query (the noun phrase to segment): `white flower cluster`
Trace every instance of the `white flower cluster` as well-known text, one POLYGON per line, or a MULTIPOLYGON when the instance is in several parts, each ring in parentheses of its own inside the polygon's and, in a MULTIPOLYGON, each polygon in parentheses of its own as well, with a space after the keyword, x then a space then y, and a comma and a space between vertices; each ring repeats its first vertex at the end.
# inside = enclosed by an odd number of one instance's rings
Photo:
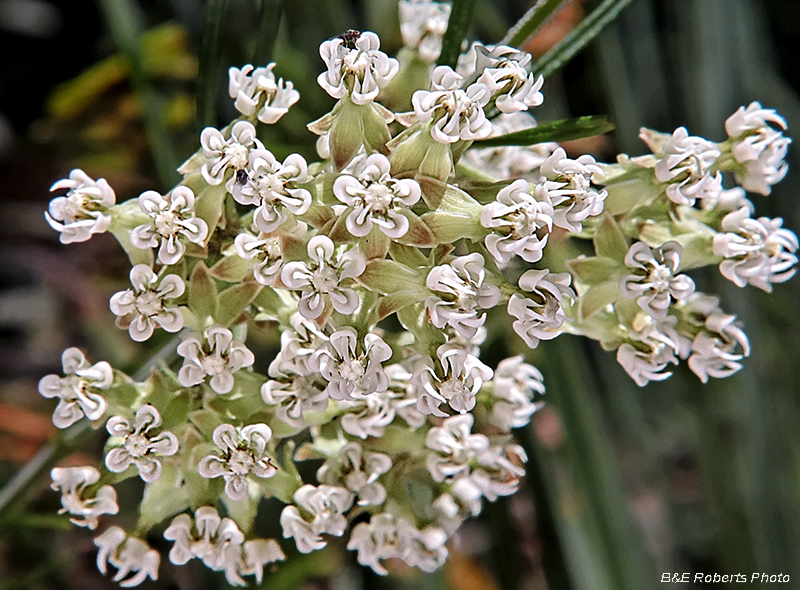
POLYGON ((250 575, 261 584, 265 566, 284 559, 289 544, 306 554, 340 542, 381 575, 399 562, 431 572, 445 563, 448 541, 462 521, 481 512, 484 503, 517 492, 527 456, 510 431, 527 425, 542 403, 543 375, 520 354, 493 364, 480 354, 483 342, 498 345, 497 330, 513 335, 508 348, 534 347, 567 331, 598 339, 639 385, 669 377, 668 368, 683 359, 703 382, 737 372, 750 351, 746 335, 715 299, 697 292, 686 270, 714 264, 733 282, 768 290, 793 275, 798 239, 777 220, 757 217, 743 190, 766 193, 786 173, 784 119, 755 103, 728 119, 729 140, 719 145, 679 129, 671 135, 642 130, 653 154, 605 165, 550 143, 468 151, 475 140, 536 125, 526 112, 542 103, 542 79, 530 72, 531 56, 512 47, 472 45, 458 69, 429 66, 439 50, 450 6, 421 0, 400 3, 406 49, 397 61, 383 53, 375 33, 351 31, 321 44, 326 69, 317 81, 336 102, 329 113, 309 126, 326 144, 320 163, 290 153, 281 161, 258 139, 258 123, 275 124, 300 97, 291 84, 273 75, 274 65, 230 69, 230 94, 243 117, 224 128, 202 130, 199 151, 180 168, 185 180, 165 195, 151 191, 118 206, 109 185, 77 171, 53 187, 68 192, 52 202, 47 219, 68 243, 110 229, 132 258, 131 287, 113 295, 109 308, 136 342, 185 329, 175 346, 180 363, 155 369, 141 384, 113 371, 109 363, 90 364, 78 349, 68 348, 61 357, 65 376, 47 375, 38 386, 44 396, 59 399, 53 420, 62 429, 86 418, 110 433, 103 467, 54 468, 53 483, 74 523, 95 529, 101 516, 117 514, 115 482, 138 475, 146 484, 135 535, 113 525, 97 536, 98 568, 116 567, 115 580, 128 587, 157 576, 160 557, 142 538, 163 522, 173 565, 197 559, 238 586, 250 575), (285 541, 256 538, 253 524, 269 497, 282 506, 273 515, 285 541), (399 88, 395 81, 414 79, 405 67, 429 77, 423 87, 399 88), (736 178, 743 188, 724 189, 726 176, 736 178), (296 462, 317 460, 316 469, 299 469, 296 462), (406 113, 389 110, 405 100, 406 113))

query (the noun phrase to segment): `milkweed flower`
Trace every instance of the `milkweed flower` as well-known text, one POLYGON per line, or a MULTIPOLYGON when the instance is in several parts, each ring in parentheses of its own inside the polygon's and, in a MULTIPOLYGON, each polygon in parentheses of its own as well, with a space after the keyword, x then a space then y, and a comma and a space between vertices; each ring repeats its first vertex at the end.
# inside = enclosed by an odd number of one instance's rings
POLYGON ((94 540, 95 545, 99 548, 97 559, 97 566, 101 573, 106 574, 108 562, 118 570, 112 579, 123 587, 131 587, 139 585, 149 577, 153 580, 157 580, 160 561, 159 553, 142 540, 135 537, 128 536, 122 528, 112 526, 94 540))
POLYGON ((131 283, 133 288, 116 293, 110 300, 110 309, 117 317, 117 326, 123 328, 127 327, 133 341, 141 342, 151 337, 156 327, 160 327, 169 332, 178 332, 183 326, 183 317, 179 308, 175 305, 168 305, 167 300, 174 300, 182 296, 185 291, 185 284, 179 275, 171 274, 160 277, 147 265, 141 264, 134 266, 130 274, 131 283))
POLYGON ((683 249, 676 241, 670 241, 655 249, 642 242, 637 242, 632 245, 625 257, 625 265, 634 272, 626 275, 620 280, 620 289, 623 296, 630 299, 636 299, 638 305, 650 315, 663 318, 673 300, 681 301, 686 299, 694 292, 695 286, 693 281, 685 275, 677 273, 683 249))
POLYGON ((111 216, 108 209, 115 204, 116 194, 105 179, 93 179, 80 169, 75 169, 70 172, 69 178, 58 181, 51 187, 50 192, 67 190, 66 194, 55 198, 51 201, 45 214, 45 218, 50 226, 60 233, 59 240, 64 244, 87 241, 93 234, 106 232, 111 224, 111 216))
POLYGON ((266 124, 274 124, 300 99, 299 91, 295 90, 291 81, 284 82, 283 77, 277 80, 273 71, 276 63, 271 63, 267 66, 254 68, 250 63, 240 68, 233 67, 229 68, 229 96, 235 100, 234 107, 245 116, 251 116, 255 114, 258 120, 266 124))
POLYGON ((133 423, 121 416, 115 416, 109 419, 106 426, 107 430, 112 437, 122 438, 122 445, 108 451, 105 460, 106 468, 115 473, 122 473, 132 465, 136 467, 141 478, 148 483, 157 481, 161 474, 162 466, 158 456, 172 456, 178 452, 179 446, 177 437, 171 431, 152 432, 160 427, 163 420, 157 409, 148 403, 137 410, 133 423))
POLYGON ((246 497, 249 489, 248 478, 249 473, 261 478, 269 478, 275 475, 277 468, 267 453, 267 446, 272 436, 272 431, 265 423, 249 425, 237 430, 232 424, 222 424, 213 431, 212 439, 222 453, 209 455, 200 460, 198 467, 199 474, 203 477, 210 478, 223 477, 225 481, 225 493, 231 500, 241 500, 246 497))
POLYGON ((114 515, 118 513, 117 497, 115 489, 109 485, 104 485, 92 492, 87 492, 87 487, 93 486, 100 481, 100 472, 92 466, 77 467, 55 468, 51 470, 51 489, 62 493, 61 501, 62 507, 58 513, 68 513, 73 524, 93 530, 97 528, 99 516, 106 514, 114 515))
POLYGON ((106 400, 99 392, 110 388, 114 380, 113 369, 107 362, 101 362, 91 365, 80 350, 73 347, 65 350, 62 354, 62 365, 65 376, 63 377, 53 374, 43 377, 39 383, 39 393, 47 398, 58 398, 59 402, 53 414, 53 423, 59 428, 66 428, 85 417, 93 421, 102 417, 108 405, 106 400))
POLYGON ((181 260, 186 250, 186 246, 181 238, 189 242, 200 245, 205 241, 209 234, 208 223, 195 215, 195 195, 191 189, 182 185, 175 188, 164 197, 155 191, 147 191, 139 196, 138 202, 141 211, 150 217, 150 221, 134 228, 131 233, 131 242, 134 247, 142 249, 158 248, 158 261, 165 265, 173 265, 181 260))
POLYGON ((353 31, 345 34, 346 38, 335 38, 322 43, 319 52, 328 69, 318 76, 318 83, 331 97, 340 99, 349 94, 351 101, 358 105, 366 105, 376 99, 381 89, 386 87, 399 70, 399 62, 380 51, 380 40, 376 34, 368 31, 361 33, 353 31))
POLYGON ((194 333, 184 338, 177 348, 177 353, 185 359, 178 375, 178 381, 185 387, 198 385, 208 378, 211 389, 218 394, 226 394, 233 390, 234 382, 233 374, 245 367, 251 366, 254 361, 254 355, 243 343, 235 339, 230 329, 220 326, 210 326, 202 335, 194 333))

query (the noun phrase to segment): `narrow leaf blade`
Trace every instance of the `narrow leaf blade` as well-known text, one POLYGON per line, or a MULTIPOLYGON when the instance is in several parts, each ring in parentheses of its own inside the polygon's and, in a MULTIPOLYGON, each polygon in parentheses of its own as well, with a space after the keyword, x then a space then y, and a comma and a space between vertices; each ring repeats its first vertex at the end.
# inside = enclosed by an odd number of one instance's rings
POLYGON ((597 115, 595 116, 586 116, 568 119, 563 119, 540 125, 532 128, 474 142, 472 147, 477 148, 505 146, 526 146, 546 142, 558 142, 584 138, 604 134, 614 129, 614 125, 608 119, 607 115, 597 115))

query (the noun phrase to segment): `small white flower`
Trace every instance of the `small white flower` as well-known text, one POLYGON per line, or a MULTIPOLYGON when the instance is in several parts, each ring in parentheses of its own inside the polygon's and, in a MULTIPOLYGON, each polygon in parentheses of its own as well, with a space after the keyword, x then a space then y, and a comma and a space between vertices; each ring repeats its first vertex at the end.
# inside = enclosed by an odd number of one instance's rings
MULTIPOLYGON (((482 452, 477 457, 476 466, 467 478, 456 483, 465 485, 464 489, 454 485, 454 493, 463 495, 467 487, 473 487, 478 490, 483 497, 490 501, 496 501, 499 497, 513 494, 517 491, 520 479, 524 474, 523 464, 528 460, 526 454, 520 445, 510 444, 504 446, 494 445, 482 452)), ((467 492, 468 496, 473 492, 467 492)))
POLYGON ((432 123, 430 130, 432 138, 439 143, 449 144, 462 140, 474 140, 488 137, 492 130, 492 124, 486 117, 483 107, 488 103, 491 97, 491 91, 482 83, 471 84, 466 90, 461 89, 462 76, 447 66, 437 66, 432 73, 432 91, 418 90, 412 95, 412 104, 417 118, 423 123, 432 123))
POLYGON ((106 575, 108 562, 118 570, 112 579, 123 587, 131 587, 139 585, 148 577, 157 581, 160 561, 160 554, 140 539, 128 536, 120 527, 112 526, 94 540, 95 545, 99 548, 97 559, 97 565, 100 572, 106 575))
POLYGON ((348 549, 357 551, 357 560, 363 565, 371 567, 378 574, 387 575, 387 571, 380 562, 387 559, 401 559, 409 565, 431 572, 443 564, 447 556, 447 550, 444 545, 448 536, 441 528, 430 526, 420 530, 404 518, 399 518, 388 512, 371 516, 369 523, 360 523, 354 528, 348 545, 348 549))
POLYGON ((290 317, 290 327, 284 330, 281 335, 281 349, 268 368, 269 375, 275 378, 290 377, 294 375, 307 376, 317 374, 318 370, 310 367, 310 359, 316 352, 325 346, 329 339, 314 322, 303 317, 300 313, 296 312, 290 317))
POLYGON ((158 434, 151 432, 162 424, 162 417, 155 407, 147 403, 137 410, 133 424, 128 419, 117 416, 110 418, 105 426, 111 436, 123 438, 123 445, 108 451, 105 460, 106 468, 115 473, 122 473, 132 465, 136 466, 140 476, 144 481, 150 483, 158 480, 162 471, 161 461, 155 456, 170 456, 177 453, 179 446, 178 439, 172 432, 164 431, 158 434))
POLYGON ((485 321, 485 314, 478 315, 478 310, 491 308, 499 303, 501 294, 499 288, 486 280, 487 276, 482 255, 478 253, 455 258, 451 263, 437 266, 431 269, 426 278, 426 286, 435 293, 426 299, 425 306, 431 323, 438 328, 444 328, 448 323, 463 337, 472 338, 485 321))
POLYGON ((792 231, 782 228, 783 219, 779 218, 772 219, 764 217, 756 219, 751 219, 749 208, 744 207, 723 217, 721 229, 725 232, 715 235, 713 241, 713 253, 724 258, 719 267, 721 274, 740 287, 750 284, 768 292, 772 292, 772 284, 786 281, 794 275, 796 271, 794 267, 797 261, 798 238, 792 231))
POLYGON ((179 308, 174 305, 167 305, 167 300, 173 300, 182 296, 185 290, 185 284, 179 275, 171 274, 159 278, 148 265, 140 264, 134 266, 129 276, 133 288, 116 293, 110 300, 110 309, 117 316, 116 325, 122 328, 127 327, 132 340, 139 342, 146 340, 152 336, 155 327, 160 327, 169 332, 178 332, 183 326, 183 317, 179 308))
POLYGON ((710 174, 709 169, 717 160, 721 154, 717 145, 702 138, 688 135, 688 131, 683 127, 679 127, 673 134, 663 147, 663 154, 655 165, 655 176, 661 183, 669 183, 666 189, 667 196, 674 203, 684 205, 693 205, 697 197, 698 192, 704 190, 704 183, 713 182, 713 178, 710 174))
POLYGON ((422 60, 431 63, 435 62, 441 52, 442 39, 447 28, 451 8, 451 4, 429 1, 431 0, 401 0, 399 3, 400 29, 404 45, 410 49, 414 49, 422 60))
POLYGON ((271 380, 266 382, 261 389, 261 395, 264 402, 269 405, 276 405, 276 417, 285 423, 298 428, 305 427, 304 416, 305 412, 322 412, 326 410, 330 399, 323 387, 318 385, 313 377, 299 376, 284 377, 281 381, 271 380))
POLYGON ((169 553, 169 560, 176 565, 183 565, 195 557, 201 559, 206 566, 215 571, 225 571, 227 576, 229 572, 236 573, 242 545, 244 541, 244 535, 234 521, 229 518, 221 518, 214 507, 204 506, 197 509, 194 514, 194 523, 189 515, 183 514, 176 516, 164 533, 165 539, 175 542, 169 553))
POLYGON ((177 353, 185 359, 178 375, 178 381, 186 388, 205 382, 207 377, 210 377, 209 384, 212 390, 219 394, 229 393, 235 384, 233 374, 243 368, 251 366, 254 362, 254 355, 241 341, 234 339, 232 332, 227 328, 220 326, 210 326, 202 337, 196 333, 189 334, 177 348, 177 353))
POLYGON ((319 52, 328 70, 319 75, 317 79, 320 86, 333 98, 340 99, 349 94, 352 102, 358 105, 365 105, 375 100, 382 88, 386 87, 399 70, 399 62, 380 51, 380 40, 374 32, 349 32, 342 36, 348 40, 339 37, 322 42, 319 52))
POLYGON ((387 570, 380 564, 381 560, 401 557, 401 550, 398 537, 396 519, 391 513, 382 513, 372 516, 369 522, 362 522, 355 526, 351 534, 347 549, 357 551, 357 559, 360 564, 371 567, 375 572, 381 575, 388 575, 387 570))
POLYGON ((526 180, 520 179, 500 190, 495 201, 484 206, 481 213, 481 225, 494 231, 485 238, 485 244, 489 252, 498 263, 507 264, 515 254, 530 262, 536 262, 540 260, 553 226, 553 207, 547 200, 538 201, 529 192, 529 185, 526 180))
POLYGON ((695 337, 692 343, 692 353, 688 361, 689 368, 698 376, 703 383, 707 382, 709 377, 720 378, 728 377, 742 368, 740 361, 749 355, 750 351, 749 342, 747 336, 735 323, 737 317, 720 313, 713 313, 706 318, 704 328, 695 337))
POLYGON ((284 538, 294 538, 300 552, 306 553, 323 548, 327 544, 319 536, 324 533, 339 536, 343 535, 347 525, 347 521, 344 515, 352 506, 354 497, 352 493, 345 488, 326 485, 314 486, 306 484, 296 491, 293 497, 297 505, 288 505, 283 509, 280 518, 284 538), (311 518, 310 523, 303 515, 304 514, 311 518), (299 508, 303 510, 302 515, 299 508))
POLYGON ((51 489, 62 493, 60 514, 69 513, 73 524, 94 530, 98 525, 99 516, 103 514, 117 514, 119 510, 117 503, 117 497, 115 489, 109 485, 105 485, 96 490, 93 497, 87 497, 85 491, 88 486, 92 486, 100 480, 100 471, 90 466, 82 467, 55 468, 51 470, 51 489))
POLYGON ((229 93, 231 98, 235 99, 235 106, 238 111, 248 117, 257 113, 258 120, 266 124, 275 124, 300 98, 299 92, 295 90, 291 81, 284 82, 283 78, 276 80, 273 70, 276 64, 271 62, 268 66, 255 68, 249 64, 245 65, 241 69, 233 67, 229 68, 229 93))
POLYGON ((254 279, 262 285, 273 286, 279 278, 283 265, 283 250, 280 237, 271 236, 259 231, 258 237, 248 233, 241 233, 235 238, 234 247, 238 256, 246 260, 255 260, 256 262, 253 268, 254 279))
POLYGON ((566 316, 563 308, 564 298, 575 300, 575 294, 569 286, 572 277, 567 273, 551 273, 547 270, 528 270, 519 278, 519 287, 532 294, 526 298, 516 294, 511 296, 507 308, 509 314, 517 319, 512 324, 514 330, 526 343, 531 348, 538 346, 540 340, 549 340, 558 336, 562 331, 566 316))
POLYGON ((60 241, 64 244, 87 241, 93 234, 106 232, 112 222, 108 209, 115 204, 115 193, 105 179, 94 180, 79 169, 73 169, 68 179, 63 179, 55 183, 51 188, 51 192, 67 189, 66 195, 54 198, 49 205, 45 217, 49 225, 60 233, 60 241))
POLYGON ((175 188, 165 197, 154 191, 147 191, 139 196, 138 201, 140 209, 151 218, 151 222, 135 227, 131 233, 131 243, 135 248, 146 249, 158 247, 158 260, 165 265, 176 264, 184 255, 187 246, 180 240, 181 236, 190 242, 201 245, 209 235, 209 228, 204 220, 195 216, 195 195, 191 189, 182 185, 175 188))
POLYGON ((726 120, 726 130, 730 138, 735 140, 730 150, 736 161, 744 165, 742 169, 734 169, 736 179, 746 190, 766 195, 770 194, 772 185, 782 180, 789 168, 785 161, 785 156, 791 140, 783 135, 782 131, 786 130, 786 121, 772 109, 765 109, 756 101, 746 107, 741 107, 730 117, 726 120))
POLYGON ((370 233, 374 223, 387 236, 394 239, 402 238, 408 232, 409 220, 400 212, 405 208, 409 208, 420 200, 421 190, 419 184, 414 179, 394 179, 390 174, 390 163, 386 156, 376 153, 367 157, 357 175, 342 174, 334 181, 333 192, 337 199, 354 209, 347 216, 346 225, 349 232, 355 236, 362 237, 370 233))
POLYGON ((506 359, 499 363, 493 377, 493 395, 494 399, 489 421, 504 430, 522 427, 528 424, 532 415, 543 406, 544 402, 533 402, 534 395, 543 395, 545 390, 541 372, 531 365, 524 363, 522 355, 506 359))
POLYGON ((45 376, 40 380, 38 388, 41 395, 47 398, 60 398, 53 415, 53 423, 59 428, 66 428, 85 416, 93 421, 102 417, 107 407, 107 402, 99 392, 110 388, 114 379, 113 370, 107 362, 99 362, 91 366, 81 351, 76 348, 67 348, 62 354, 62 365, 65 376, 63 378, 53 374, 45 376))
POLYGON ((201 476, 207 478, 223 477, 225 481, 225 493, 231 500, 243 500, 247 495, 249 486, 247 477, 252 473, 256 477, 269 478, 275 475, 277 468, 267 453, 267 447, 272 435, 271 429, 265 424, 252 424, 236 430, 231 424, 222 424, 215 429, 212 435, 213 441, 223 453, 209 455, 201 459, 198 465, 198 471, 201 476))
POLYGON ((485 452, 490 446, 489 439, 483 434, 472 434, 473 417, 470 413, 446 418, 440 427, 431 428, 427 434, 426 447, 434 452, 428 454, 426 464, 428 470, 435 481, 451 483, 460 478, 469 476, 471 469, 471 465, 481 453, 485 452))
POLYGON ((663 343, 654 342, 650 345, 643 343, 639 347, 635 347, 631 344, 625 343, 620 346, 617 351, 617 359, 619 363, 639 387, 646 385, 649 381, 659 381, 664 380, 671 376, 672 372, 665 372, 668 364, 678 364, 678 360, 675 355, 672 347, 663 343))
POLYGON ((530 54, 508 46, 486 47, 477 43, 470 48, 475 61, 475 71, 480 73, 478 81, 488 88, 498 109, 505 114, 524 111, 542 104, 544 97, 540 91, 544 82, 543 76, 536 77, 528 71, 532 58, 530 54))
POLYGON ((447 535, 441 528, 434 526, 428 526, 421 530, 405 519, 399 519, 397 523, 397 533, 400 549, 400 558, 412 567, 417 567, 427 572, 433 572, 444 564, 448 554, 445 544, 447 540, 447 535))
POLYGON ((264 149, 263 144, 256 138, 256 130, 253 124, 247 121, 239 121, 232 126, 230 138, 226 140, 220 131, 211 127, 204 128, 201 134, 201 145, 204 155, 208 160, 202 165, 201 172, 203 177, 209 185, 216 186, 222 184, 229 169, 235 171, 226 187, 230 193, 237 178, 236 171, 245 169, 248 165, 250 150, 255 149, 264 149))
POLYGON ((554 210, 553 219, 556 226, 576 233, 582 231, 582 222, 591 216, 600 215, 604 208, 604 202, 608 195, 607 190, 594 187, 592 183, 592 176, 602 171, 591 155, 583 155, 574 160, 566 157, 566 153, 560 146, 542 164, 540 170, 541 178, 533 193, 540 202, 546 200, 552 204, 554 210))
POLYGON ((248 168, 238 173, 231 189, 234 199, 243 205, 256 205, 253 222, 257 229, 266 233, 271 233, 286 222, 289 218, 287 211, 294 215, 301 215, 307 212, 311 205, 312 197, 308 190, 297 186, 308 181, 307 162, 298 153, 287 156, 283 163, 279 162, 268 149, 251 149, 248 159, 248 168))
POLYGON ((331 239, 323 235, 317 235, 309 241, 307 250, 310 261, 296 261, 285 264, 281 276, 282 281, 288 288, 302 291, 298 307, 301 314, 308 319, 316 319, 323 315, 326 307, 330 305, 338 312, 347 315, 354 313, 359 305, 358 294, 351 288, 342 286, 343 281, 359 277, 366 267, 366 259, 357 247, 344 252, 337 252, 331 239))
POLYGON ((392 465, 391 459, 387 454, 364 451, 361 445, 356 442, 350 442, 341 449, 335 458, 329 460, 318 470, 317 475, 320 482, 331 485, 341 485, 358 496, 358 506, 382 505, 387 496, 385 488, 377 481, 380 476, 389 471, 392 465))
POLYGON ((462 414, 471 411, 475 406, 477 393, 485 382, 492 378, 492 370, 477 358, 458 346, 445 344, 436 349, 442 374, 441 376, 428 364, 423 361, 414 373, 413 381, 418 389, 417 409, 420 413, 443 417, 448 415, 438 408, 443 403, 448 403, 452 409, 462 414))
POLYGON ((354 328, 347 326, 331 334, 328 345, 315 352, 309 360, 309 368, 318 372, 328 383, 325 391, 333 400, 347 400, 385 391, 388 386, 388 378, 381 364, 392 356, 391 348, 376 334, 370 333, 365 336, 363 347, 359 346, 357 331, 354 328))
POLYGON ((643 242, 636 242, 630 248, 625 257, 625 265, 634 272, 620 278, 620 289, 623 297, 637 300, 637 304, 650 315, 657 318, 664 318, 673 299, 680 301, 686 300, 695 290, 694 282, 687 275, 677 274, 683 247, 675 241, 670 241, 653 250, 643 242))

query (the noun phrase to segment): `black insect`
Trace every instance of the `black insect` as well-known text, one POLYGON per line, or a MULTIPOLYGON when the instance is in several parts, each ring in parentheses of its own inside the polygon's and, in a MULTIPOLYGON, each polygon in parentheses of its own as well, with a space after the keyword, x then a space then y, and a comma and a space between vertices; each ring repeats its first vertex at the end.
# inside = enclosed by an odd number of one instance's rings
POLYGON ((338 37, 343 41, 343 45, 349 49, 356 49, 355 43, 361 35, 361 31, 350 29, 338 37))
POLYGON ((249 179, 247 172, 243 169, 238 169, 236 175, 236 183, 240 185, 246 184, 249 179))

